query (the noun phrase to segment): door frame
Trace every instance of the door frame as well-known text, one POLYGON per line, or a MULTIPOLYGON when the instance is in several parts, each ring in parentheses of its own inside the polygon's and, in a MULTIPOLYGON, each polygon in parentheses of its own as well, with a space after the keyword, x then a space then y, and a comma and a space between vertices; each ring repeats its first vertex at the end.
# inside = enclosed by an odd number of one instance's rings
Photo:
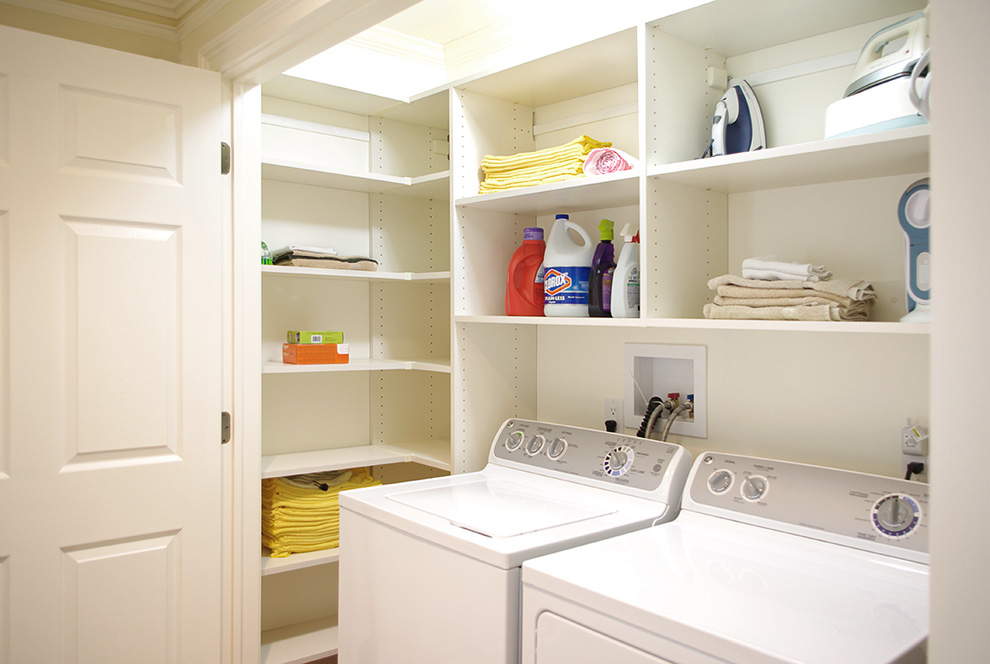
POLYGON ((269 0, 199 50, 199 67, 221 73, 223 89, 224 140, 231 145, 231 174, 224 193, 224 270, 223 409, 231 413, 232 437, 223 454, 223 663, 259 663, 261 624, 260 490, 262 443, 260 431, 261 413, 260 337, 250 331, 262 328, 257 303, 261 293, 259 263, 261 203, 261 102, 260 85, 290 68, 367 29, 410 6, 419 0, 269 0))

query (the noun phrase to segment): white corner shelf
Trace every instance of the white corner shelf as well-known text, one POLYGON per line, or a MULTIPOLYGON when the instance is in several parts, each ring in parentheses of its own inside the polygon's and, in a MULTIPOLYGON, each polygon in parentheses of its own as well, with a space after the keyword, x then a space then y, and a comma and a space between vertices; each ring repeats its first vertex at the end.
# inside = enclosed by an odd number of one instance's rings
POLYGON ((335 548, 303 553, 293 553, 286 557, 272 558, 269 549, 263 547, 262 554, 261 572, 262 576, 290 571, 337 562, 339 558, 339 549, 335 548))
POLYGON ((669 164, 649 169, 649 177, 730 194, 770 189, 924 172, 929 169, 929 125, 906 128, 836 139, 770 148, 765 150, 669 164))
POLYGON ((265 631, 261 633, 261 664, 301 664, 337 654, 339 641, 338 616, 329 616, 265 631))
POLYGON ((290 266, 262 265, 261 270, 263 276, 269 276, 293 278, 304 278, 333 279, 374 282, 379 281, 403 281, 433 283, 438 283, 450 280, 450 271, 424 272, 392 272, 361 270, 310 268, 290 266))
POLYGON ((449 359, 377 359, 359 358, 343 364, 307 364, 299 365, 287 364, 280 361, 265 361, 262 365, 262 374, 287 374, 388 371, 403 371, 414 370, 447 373, 451 372, 449 359))
POLYGON ((449 170, 414 177, 396 176, 369 172, 365 173, 343 171, 327 169, 316 165, 273 158, 262 158, 262 179, 368 193, 384 193, 426 199, 449 199, 449 170))
POLYGON ((369 445, 262 456, 262 478, 281 477, 306 473, 328 471, 370 466, 413 462, 446 471, 450 470, 449 454, 450 448, 450 440, 430 440, 402 445, 369 445))
POLYGON ((455 205, 502 212, 537 215, 572 212, 589 209, 599 209, 637 205, 639 201, 639 178, 641 168, 612 174, 580 177, 560 182, 463 197, 455 200, 455 205))

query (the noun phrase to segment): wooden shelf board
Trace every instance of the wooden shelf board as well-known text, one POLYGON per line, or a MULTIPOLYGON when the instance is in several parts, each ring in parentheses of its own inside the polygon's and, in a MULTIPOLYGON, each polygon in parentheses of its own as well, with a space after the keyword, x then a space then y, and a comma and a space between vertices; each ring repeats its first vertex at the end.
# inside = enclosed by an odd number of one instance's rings
POLYGON ((393 272, 338 269, 310 268, 290 266, 261 265, 261 274, 282 277, 336 279, 373 282, 378 281, 400 281, 437 282, 450 281, 450 271, 426 272, 393 272))
POLYGON ((751 191, 924 172, 929 170, 929 125, 912 127, 844 138, 772 148, 765 150, 664 165, 649 170, 649 177, 731 194, 751 191))
POLYGON ((450 440, 430 440, 400 445, 369 445, 262 456, 262 478, 280 477, 315 472, 338 470, 377 465, 414 462, 443 470, 450 470, 449 456, 450 440))
POLYGON ((294 553, 287 557, 272 558, 269 550, 263 547, 261 570, 262 576, 296 570, 314 566, 333 563, 339 561, 339 549, 335 548, 318 551, 301 553, 294 553))
POLYGON ((580 327, 619 327, 667 329, 719 330, 742 331, 765 331, 851 333, 894 334, 929 334, 930 326, 924 323, 907 323, 876 321, 855 322, 851 321, 818 322, 794 321, 732 320, 718 320, 683 318, 650 318, 630 319, 485 316, 455 316, 455 323, 463 324, 557 326, 580 327))
POLYGON ((555 213, 564 213, 590 209, 601 209, 637 205, 639 198, 639 168, 614 174, 578 178, 556 183, 514 189, 506 191, 468 196, 455 201, 456 206, 523 214, 537 215, 555 213))
POLYGON ((301 664, 323 657, 327 657, 337 654, 339 641, 338 616, 330 616, 261 632, 261 653, 260 660, 262 664, 301 664))
POLYGON ((262 374, 328 373, 351 372, 396 371, 417 370, 444 373, 450 373, 450 362, 448 358, 408 359, 372 359, 362 358, 352 360, 345 364, 315 364, 299 365, 287 364, 280 361, 265 361, 262 365, 262 374))
POLYGON ((370 193, 383 193, 427 199, 449 199, 449 171, 445 171, 412 177, 385 175, 387 174, 349 172, 330 170, 311 164, 271 158, 262 160, 262 179, 370 193))

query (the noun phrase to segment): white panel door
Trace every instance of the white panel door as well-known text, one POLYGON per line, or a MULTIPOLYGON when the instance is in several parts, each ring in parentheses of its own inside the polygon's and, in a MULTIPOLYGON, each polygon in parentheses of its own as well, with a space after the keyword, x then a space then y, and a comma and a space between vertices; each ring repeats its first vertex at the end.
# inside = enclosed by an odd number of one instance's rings
POLYGON ((221 314, 220 81, 214 73, 7 28, 0 28, 0 488, 0 664, 216 663, 221 659, 221 494, 220 490, 221 314))

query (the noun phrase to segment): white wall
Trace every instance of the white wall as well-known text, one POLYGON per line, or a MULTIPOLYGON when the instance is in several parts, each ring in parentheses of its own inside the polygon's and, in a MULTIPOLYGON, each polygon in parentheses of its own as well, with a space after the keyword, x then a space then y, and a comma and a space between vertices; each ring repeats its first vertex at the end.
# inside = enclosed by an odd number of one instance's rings
POLYGON ((985 31, 990 22, 990 4, 986 0, 932 1, 933 91, 932 187, 933 191, 933 325, 931 343, 932 379, 932 517, 931 521, 932 623, 929 653, 934 664, 990 661, 990 640, 985 619, 990 613, 990 569, 987 565, 990 531, 987 526, 990 499, 979 469, 985 464, 987 443, 987 403, 990 396, 990 311, 982 277, 990 241, 990 220, 986 200, 990 171, 990 126, 980 118, 980 109, 990 106, 990 92, 973 68, 985 60, 985 31))

